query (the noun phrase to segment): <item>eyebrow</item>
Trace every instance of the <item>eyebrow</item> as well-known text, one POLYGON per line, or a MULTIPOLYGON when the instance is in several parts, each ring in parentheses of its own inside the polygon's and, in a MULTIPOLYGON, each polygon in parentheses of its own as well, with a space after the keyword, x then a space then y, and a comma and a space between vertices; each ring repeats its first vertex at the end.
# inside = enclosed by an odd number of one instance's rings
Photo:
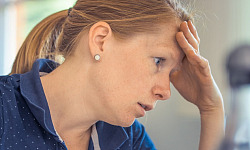
MULTIPOLYGON (((179 60, 178 58, 178 63, 176 68, 180 68, 180 64, 185 57, 185 53, 183 51, 180 47, 177 41, 178 40, 174 40, 175 45, 176 44, 175 46, 179 49, 176 51, 180 51, 178 52, 181 58, 179 60), (182 53, 184 54, 182 58, 182 53)), ((166 42, 160 42, 162 43, 157 43, 157 47, 158 46, 168 49, 166 48, 170 49, 173 49, 172 46, 171 46, 166 42)), ((172 50, 171 52, 167 51, 163 52, 166 54, 167 53, 172 59, 175 58, 175 54, 172 52, 176 50, 172 50)))

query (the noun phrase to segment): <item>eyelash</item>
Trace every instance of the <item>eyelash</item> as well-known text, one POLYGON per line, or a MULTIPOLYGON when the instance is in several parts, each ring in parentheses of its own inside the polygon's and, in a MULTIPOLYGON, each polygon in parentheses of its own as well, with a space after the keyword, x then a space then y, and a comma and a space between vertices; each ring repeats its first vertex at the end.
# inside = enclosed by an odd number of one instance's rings
POLYGON ((154 60, 155 58, 155 63, 157 63, 156 59, 159 59, 161 61, 157 64, 155 65, 158 66, 163 62, 167 59, 165 59, 160 57, 155 57, 154 60))

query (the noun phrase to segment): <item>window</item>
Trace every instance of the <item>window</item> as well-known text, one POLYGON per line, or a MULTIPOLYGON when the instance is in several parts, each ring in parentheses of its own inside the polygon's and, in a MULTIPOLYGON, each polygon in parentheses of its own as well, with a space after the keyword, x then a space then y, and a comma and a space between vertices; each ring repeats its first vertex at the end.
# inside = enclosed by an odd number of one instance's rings
POLYGON ((0 75, 4 74, 8 74, 10 71, 17 52, 25 38, 34 26, 43 19, 51 14, 59 11, 65 9, 72 7, 76 0, 18 0, 0 0, 0 58, 0 75))

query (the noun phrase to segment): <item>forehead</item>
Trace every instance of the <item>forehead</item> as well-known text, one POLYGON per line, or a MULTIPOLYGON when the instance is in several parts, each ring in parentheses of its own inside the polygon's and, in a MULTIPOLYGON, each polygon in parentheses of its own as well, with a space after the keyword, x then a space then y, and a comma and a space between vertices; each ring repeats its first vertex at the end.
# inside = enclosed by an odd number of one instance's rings
POLYGON ((179 20, 178 22, 176 21, 172 21, 174 22, 171 22, 159 25, 159 27, 156 33, 157 35, 157 39, 158 39, 156 43, 157 46, 165 47, 178 46, 178 44, 176 40, 176 34, 179 30, 180 24, 179 20))
POLYGON ((154 50, 152 51, 159 53, 164 53, 169 55, 174 58, 178 58, 182 59, 184 57, 184 53, 177 42, 176 38, 176 34, 179 30, 179 28, 181 21, 178 20, 159 25, 159 28, 154 36, 153 35, 151 40, 155 42, 150 42, 154 48, 154 50))
POLYGON ((183 58, 184 57, 184 53, 183 52, 179 46, 176 39, 176 35, 179 30, 179 27, 182 21, 173 19, 173 20, 166 23, 159 24, 154 26, 152 30, 152 31, 141 33, 136 34, 132 36, 124 41, 123 40, 119 42, 118 41, 118 45, 122 47, 126 47, 127 50, 122 52, 128 53, 132 53, 140 55, 143 53, 152 57, 160 57, 171 58, 176 62, 183 58))

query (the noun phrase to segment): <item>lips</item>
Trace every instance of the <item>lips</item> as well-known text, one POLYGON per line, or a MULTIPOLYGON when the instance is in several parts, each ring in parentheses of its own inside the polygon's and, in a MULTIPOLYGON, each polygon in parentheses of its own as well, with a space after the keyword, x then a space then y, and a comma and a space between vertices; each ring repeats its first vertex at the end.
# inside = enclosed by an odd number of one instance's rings
POLYGON ((149 105, 141 103, 138 102, 138 103, 145 111, 149 111, 153 109, 153 105, 149 105))

